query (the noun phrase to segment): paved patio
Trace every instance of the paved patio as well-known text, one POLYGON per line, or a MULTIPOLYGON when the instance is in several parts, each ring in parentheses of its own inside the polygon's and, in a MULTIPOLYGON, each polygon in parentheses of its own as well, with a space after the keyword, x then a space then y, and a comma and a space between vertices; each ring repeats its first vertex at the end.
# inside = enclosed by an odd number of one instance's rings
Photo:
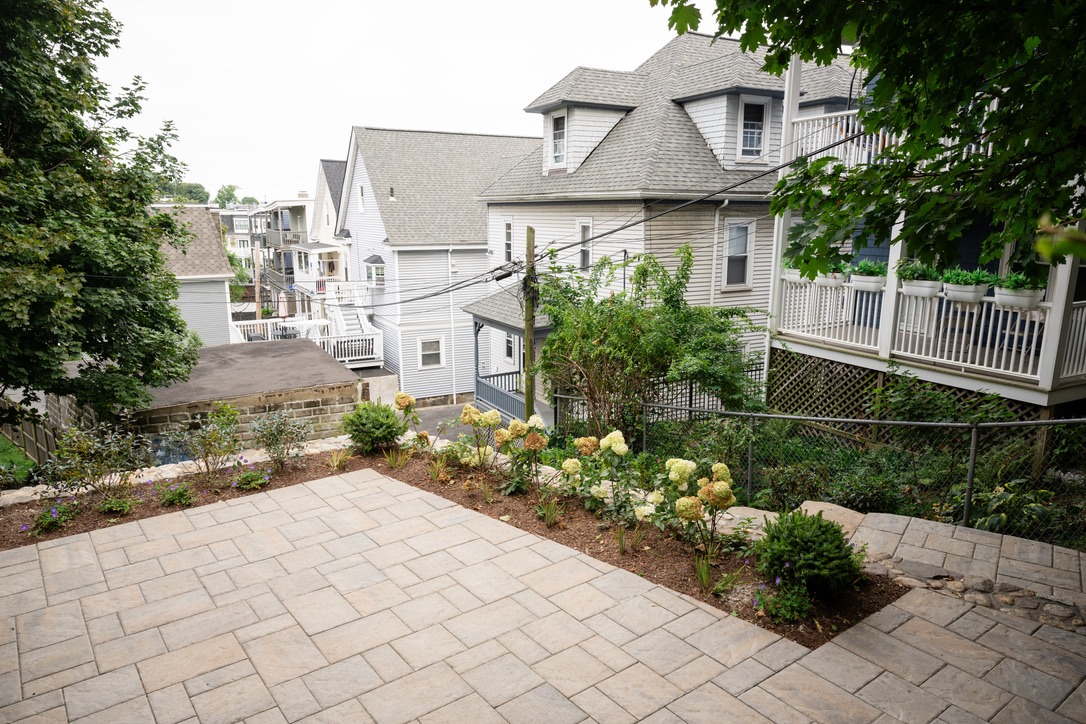
MULTIPOLYGON (((1086 636, 982 608, 932 591, 916 590, 814 652, 628 573, 371 471, 362 471, 0 553, 0 721, 175 722, 189 721, 570 722, 690 721, 961 722, 1086 721, 1086 636)), ((901 532, 885 531, 899 547, 908 525, 901 532)))

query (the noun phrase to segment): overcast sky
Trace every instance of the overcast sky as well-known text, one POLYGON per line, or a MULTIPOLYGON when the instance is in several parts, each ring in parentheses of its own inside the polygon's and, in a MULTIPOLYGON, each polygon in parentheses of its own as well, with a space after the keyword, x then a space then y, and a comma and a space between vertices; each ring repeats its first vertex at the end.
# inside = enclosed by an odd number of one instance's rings
POLYGON ((547 3, 518 0, 385 0, 312 0, 303 3, 278 0, 188 0, 180 4, 153 0, 104 0, 104 4, 123 25, 120 47, 99 65, 102 79, 117 86, 140 74, 149 85, 143 116, 129 127, 148 134, 169 118, 181 136, 173 151, 188 167, 187 180, 201 183, 214 195, 221 184, 237 184, 239 198, 250 194, 262 201, 314 192, 320 158, 345 159, 352 125, 394 128, 539 136, 543 132, 539 115, 524 113, 523 107, 578 65, 630 71, 675 36, 667 27, 668 9, 649 6, 648 0, 551 0, 547 3))

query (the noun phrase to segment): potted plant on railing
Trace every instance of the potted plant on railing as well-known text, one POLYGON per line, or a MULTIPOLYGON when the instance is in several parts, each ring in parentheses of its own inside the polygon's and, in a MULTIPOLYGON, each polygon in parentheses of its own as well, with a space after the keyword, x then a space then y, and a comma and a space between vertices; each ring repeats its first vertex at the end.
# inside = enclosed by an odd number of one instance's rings
POLYGON ((1000 278, 995 284, 994 290, 995 304, 1001 306, 1030 309, 1036 307, 1044 296, 1046 284, 1044 280, 1032 278, 1022 273, 1012 272, 1000 278))
POLYGON ((817 274, 814 281, 817 285, 829 287, 838 287, 844 284, 851 268, 843 261, 838 260, 829 263, 826 272, 817 274))
POLYGON ((915 259, 901 259, 895 267, 896 276, 901 280, 901 292, 906 295, 931 298, 936 296, 942 289, 941 273, 932 266, 924 264, 915 259))
POLYGON ((986 294, 990 284, 998 278, 984 269, 966 270, 956 267, 955 268, 944 271, 942 277, 945 295, 949 300, 976 304, 986 294))
POLYGON ((804 283, 810 280, 802 276, 798 267, 795 257, 790 256, 786 256, 782 259, 783 277, 785 280, 796 283, 804 283))
POLYGON ((881 291, 885 286, 887 271, 887 262, 864 259, 860 261, 853 267, 850 279, 853 288, 858 291, 877 292, 881 291))

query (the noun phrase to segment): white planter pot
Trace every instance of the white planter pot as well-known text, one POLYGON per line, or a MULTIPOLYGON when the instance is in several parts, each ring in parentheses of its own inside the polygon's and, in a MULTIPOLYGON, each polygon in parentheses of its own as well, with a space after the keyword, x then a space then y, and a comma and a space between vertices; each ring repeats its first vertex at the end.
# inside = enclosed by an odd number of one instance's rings
POLYGON ((803 282, 804 280, 800 273, 800 269, 790 268, 783 268, 783 278, 788 281, 795 282, 803 282))
POLYGON ((1030 309, 1036 307, 1044 297, 1045 290, 1012 290, 999 287, 995 287, 994 292, 994 300, 996 305, 1009 307, 1030 309))
POLYGON ((814 281, 816 285, 827 287, 840 287, 845 283, 846 279, 845 274, 836 273, 830 273, 832 274, 824 275, 820 274, 816 276, 814 281))
POLYGON ((937 296, 942 289, 943 283, 940 281, 916 280, 901 280, 901 290, 903 294, 911 296, 930 298, 937 296))
POLYGON ((986 293, 988 289, 988 284, 966 285, 944 284, 944 291, 948 300, 970 303, 977 303, 986 293))
POLYGON ((875 292, 879 292, 884 288, 886 281, 886 276, 870 276, 853 274, 850 279, 853 288, 858 291, 875 292))

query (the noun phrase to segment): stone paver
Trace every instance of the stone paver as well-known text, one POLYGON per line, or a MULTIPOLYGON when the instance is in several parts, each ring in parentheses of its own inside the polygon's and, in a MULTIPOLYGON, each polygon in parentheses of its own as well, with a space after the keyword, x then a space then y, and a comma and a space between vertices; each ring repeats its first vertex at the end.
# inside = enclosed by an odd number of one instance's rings
MULTIPOLYGON (((631 574, 370 471, 359 471, 0 554, 0 721, 317 722, 651 721, 994 722, 1086 720, 1086 631, 1069 624, 1083 593, 1083 554, 1043 544, 898 516, 871 514, 849 520, 870 552, 912 571, 946 570, 990 598, 969 600, 950 591, 918 588, 814 652, 631 574), (980 605, 1023 584, 1038 586, 1037 615, 1023 617, 980 605)), ((1018 592, 1015 609, 1033 610, 1027 595, 1018 592)))

